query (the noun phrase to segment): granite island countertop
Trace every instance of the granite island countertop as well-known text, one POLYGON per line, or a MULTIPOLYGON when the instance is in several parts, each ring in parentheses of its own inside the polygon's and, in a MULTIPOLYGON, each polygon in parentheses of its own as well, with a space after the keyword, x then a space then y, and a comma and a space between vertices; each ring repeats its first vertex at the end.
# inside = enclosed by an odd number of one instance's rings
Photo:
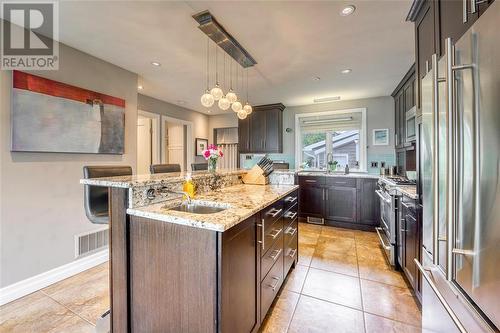
POLYGON ((211 214, 196 214, 176 211, 169 209, 179 204, 179 200, 173 200, 169 202, 163 202, 141 207, 127 209, 127 214, 172 223, 210 230, 222 232, 236 225, 271 204, 281 199, 298 188, 298 185, 253 185, 241 184, 219 189, 221 190, 196 195, 192 202, 200 203, 217 207, 229 207, 223 211, 211 214))
POLYGON ((291 174, 301 176, 313 176, 336 177, 360 178, 378 179, 380 176, 376 174, 372 174, 364 172, 353 172, 346 174, 342 172, 330 172, 319 170, 314 170, 292 169, 277 169, 272 173, 279 175, 289 175, 291 174))

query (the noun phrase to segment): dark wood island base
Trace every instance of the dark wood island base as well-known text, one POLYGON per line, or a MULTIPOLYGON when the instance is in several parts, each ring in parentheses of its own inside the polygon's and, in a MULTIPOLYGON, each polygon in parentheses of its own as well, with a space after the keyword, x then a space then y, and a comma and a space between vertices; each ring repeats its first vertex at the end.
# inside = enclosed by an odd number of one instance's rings
POLYGON ((226 231, 221 232, 160 221, 126 214, 128 190, 119 188, 110 188, 111 218, 111 298, 112 332, 257 332, 290 269, 295 266, 298 256, 297 190, 291 193, 226 231))

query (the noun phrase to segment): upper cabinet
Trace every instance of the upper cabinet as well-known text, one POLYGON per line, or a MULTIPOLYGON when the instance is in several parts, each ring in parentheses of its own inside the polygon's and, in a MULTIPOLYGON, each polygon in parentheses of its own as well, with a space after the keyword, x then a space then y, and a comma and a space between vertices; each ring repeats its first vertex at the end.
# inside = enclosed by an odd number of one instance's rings
POLYGON ((395 104, 395 144, 396 148, 402 148, 410 144, 415 141, 414 128, 412 130, 411 126, 415 127, 414 120, 414 114, 412 114, 416 103, 415 70, 415 65, 413 65, 395 89, 392 94, 395 104))
POLYGON ((266 105, 255 106, 252 113, 244 120, 239 119, 239 145, 240 153, 282 153, 283 149, 283 111, 285 107, 282 103, 266 105))
POLYGON ((433 54, 437 54, 439 58, 445 54, 445 42, 446 38, 451 38, 454 44, 473 24, 486 10, 494 0, 469 0, 465 1, 461 0, 414 0, 407 17, 408 21, 414 22, 415 26, 415 33, 416 87, 416 96, 417 114, 419 114, 421 107, 421 80, 432 67, 431 58, 433 54))

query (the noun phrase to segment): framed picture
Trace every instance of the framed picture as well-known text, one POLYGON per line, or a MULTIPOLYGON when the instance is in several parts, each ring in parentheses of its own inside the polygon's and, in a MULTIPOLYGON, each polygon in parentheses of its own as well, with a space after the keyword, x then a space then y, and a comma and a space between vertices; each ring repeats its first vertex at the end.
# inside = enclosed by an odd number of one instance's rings
POLYGON ((387 129, 374 129, 373 132, 373 145, 389 145, 389 130, 387 129))
POLYGON ((195 146, 196 156, 203 156, 203 151, 207 149, 208 143, 208 139, 196 138, 195 139, 195 146))
POLYGON ((97 154, 124 154, 125 114, 125 100, 120 98, 89 90, 18 71, 13 71, 11 122, 11 151, 22 152, 90 153, 97 154))

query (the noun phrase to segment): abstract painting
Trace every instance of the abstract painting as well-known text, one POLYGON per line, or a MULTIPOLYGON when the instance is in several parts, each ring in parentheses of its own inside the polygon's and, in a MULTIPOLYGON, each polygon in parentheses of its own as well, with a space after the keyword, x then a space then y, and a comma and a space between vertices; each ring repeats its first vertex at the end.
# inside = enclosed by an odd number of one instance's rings
POLYGON ((207 149, 208 145, 208 139, 196 138, 195 139, 195 146, 196 156, 203 156, 203 151, 207 149))
POLYGON ((124 154, 125 100, 18 71, 13 71, 12 107, 11 114, 11 133, 12 137, 11 146, 11 151, 112 154, 124 154))
POLYGON ((389 143, 389 130, 387 129, 374 129, 373 132, 373 145, 388 145, 389 143))

